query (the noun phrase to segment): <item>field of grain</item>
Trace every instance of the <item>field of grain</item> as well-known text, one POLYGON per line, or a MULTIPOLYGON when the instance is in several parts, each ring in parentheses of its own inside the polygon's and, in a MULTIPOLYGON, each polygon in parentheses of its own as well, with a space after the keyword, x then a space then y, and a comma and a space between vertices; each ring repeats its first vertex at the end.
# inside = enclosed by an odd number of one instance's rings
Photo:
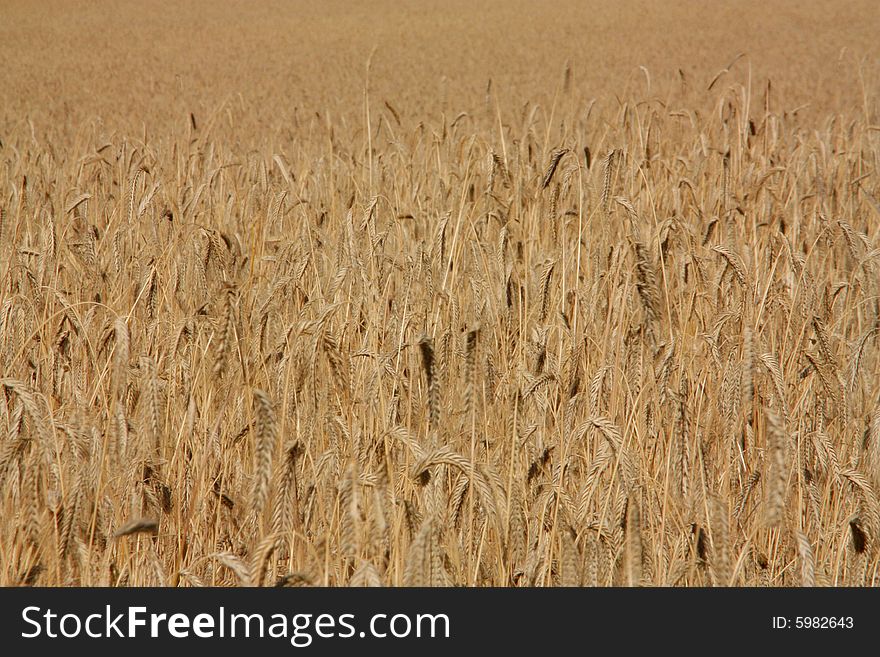
POLYGON ((0 585, 47 585, 870 586, 880 583, 880 45, 880 13, 873 2, 511 2, 63 2, 12 1, 0 12, 0 585))

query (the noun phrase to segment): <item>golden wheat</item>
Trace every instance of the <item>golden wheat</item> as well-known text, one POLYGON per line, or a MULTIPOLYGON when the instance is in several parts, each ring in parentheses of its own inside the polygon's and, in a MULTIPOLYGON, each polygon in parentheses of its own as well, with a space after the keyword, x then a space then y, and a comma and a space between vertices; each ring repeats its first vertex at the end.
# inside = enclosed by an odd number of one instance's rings
POLYGON ((688 7, 636 0, 623 6, 565 0, 539 11, 523 0, 476 5, 456 0, 428 9, 379 0, 369 6, 221 6, 161 1, 163 11, 133 33, 134 10, 74 1, 47 13, 15 0, 5 10, 0 75, 0 456, 0 585, 705 586, 876 585, 880 580, 880 309, 877 261, 880 245, 878 12, 869 0, 853 0, 831 12, 822 2, 784 0, 778 13, 752 0, 735 11, 713 6, 714 22, 695 17, 688 7), (37 23, 59 46, 43 50, 29 36, 37 23), (100 34, 102 49, 85 48, 82 34, 100 34), (814 26, 808 41, 794 23, 814 26))

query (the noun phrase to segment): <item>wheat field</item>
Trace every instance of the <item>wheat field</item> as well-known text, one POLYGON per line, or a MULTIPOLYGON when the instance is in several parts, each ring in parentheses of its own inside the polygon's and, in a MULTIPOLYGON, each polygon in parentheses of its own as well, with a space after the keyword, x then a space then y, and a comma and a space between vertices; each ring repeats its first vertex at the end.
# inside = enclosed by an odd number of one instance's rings
POLYGON ((0 27, 0 585, 118 586, 871 586, 880 583, 880 114, 880 13, 871 1, 836 2, 515 2, 217 3, 21 2, 4 2, 0 27))

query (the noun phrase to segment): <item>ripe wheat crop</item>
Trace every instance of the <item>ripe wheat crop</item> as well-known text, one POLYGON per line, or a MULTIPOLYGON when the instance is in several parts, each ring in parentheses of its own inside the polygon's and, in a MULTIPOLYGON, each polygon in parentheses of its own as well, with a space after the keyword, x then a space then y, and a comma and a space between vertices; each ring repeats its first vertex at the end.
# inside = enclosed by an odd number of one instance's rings
POLYGON ((393 3, 382 0, 356 7, 343 3, 263 5, 144 3, 135 5, 6 3, 0 46, 0 579, 2 585, 860 586, 880 583, 880 49, 880 18, 872 2, 688 3, 393 3))

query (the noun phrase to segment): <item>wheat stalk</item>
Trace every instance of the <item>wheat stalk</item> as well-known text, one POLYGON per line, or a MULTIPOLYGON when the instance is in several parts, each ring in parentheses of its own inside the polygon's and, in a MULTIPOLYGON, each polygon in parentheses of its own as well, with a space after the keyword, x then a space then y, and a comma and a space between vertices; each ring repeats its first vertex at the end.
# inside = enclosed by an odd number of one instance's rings
POLYGON ((264 391, 257 389, 253 389, 256 428, 255 433, 255 476, 252 497, 254 510, 258 515, 262 513, 269 496, 269 485, 271 477, 272 459, 278 436, 278 429, 276 417, 272 402, 268 394, 264 391))

